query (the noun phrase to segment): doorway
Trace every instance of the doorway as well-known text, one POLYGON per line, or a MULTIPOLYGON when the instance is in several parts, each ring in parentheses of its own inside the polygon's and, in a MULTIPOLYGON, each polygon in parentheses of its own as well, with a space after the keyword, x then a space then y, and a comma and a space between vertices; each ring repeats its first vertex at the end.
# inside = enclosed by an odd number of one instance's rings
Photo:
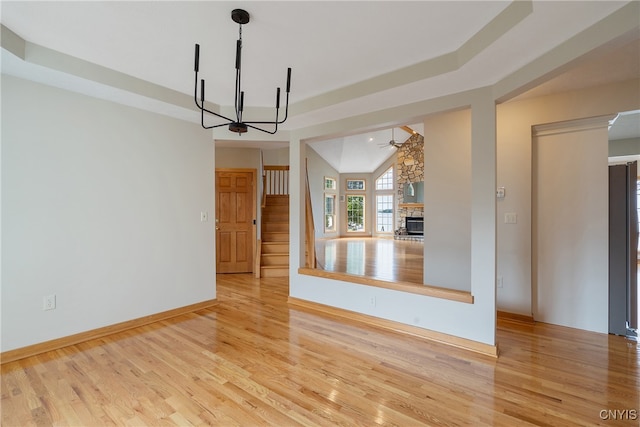
POLYGON ((638 194, 637 161, 621 164, 609 165, 609 333, 618 335, 637 336, 638 322, 638 291, 637 287, 638 271, 638 217, 637 204, 638 194))
POLYGON ((256 169, 216 169, 215 176, 215 192, 216 214, 215 220, 216 232, 216 273, 252 273, 253 269, 256 237, 256 169))
POLYGON ((610 116, 596 117, 534 126, 532 144, 532 308, 534 320, 563 326, 603 333, 608 333, 608 275, 609 271, 608 236, 608 175, 607 166, 608 144, 607 128, 610 116))

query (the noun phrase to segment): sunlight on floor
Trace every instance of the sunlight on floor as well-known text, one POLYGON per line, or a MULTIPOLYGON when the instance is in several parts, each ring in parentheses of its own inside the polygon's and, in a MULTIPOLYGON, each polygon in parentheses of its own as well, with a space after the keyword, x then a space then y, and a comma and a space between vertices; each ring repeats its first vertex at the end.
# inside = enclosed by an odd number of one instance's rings
POLYGON ((390 239, 368 238, 341 238, 339 239, 316 240, 319 267, 327 271, 346 273, 360 276, 364 276, 387 281, 399 281, 423 284, 423 241, 401 241, 390 239))

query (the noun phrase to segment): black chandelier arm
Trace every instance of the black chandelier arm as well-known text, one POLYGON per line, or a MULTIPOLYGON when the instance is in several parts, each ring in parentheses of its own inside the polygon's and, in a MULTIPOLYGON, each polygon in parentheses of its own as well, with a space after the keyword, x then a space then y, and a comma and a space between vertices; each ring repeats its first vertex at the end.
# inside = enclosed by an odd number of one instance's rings
POLYGON ((199 60, 199 46, 197 43, 195 46, 195 62, 194 69, 195 73, 194 96, 194 100, 195 104, 201 112, 201 126, 205 129, 209 129, 213 128, 227 125, 229 123, 218 124, 220 125, 206 126, 204 123, 204 112, 206 112, 213 115, 228 121, 228 122, 232 122, 232 119, 220 114, 210 110, 204 107, 205 103, 205 87, 204 78, 201 82, 201 105, 198 101, 197 93, 198 91, 198 82, 199 60))
MULTIPOLYGON (((235 121, 225 116, 210 110, 204 107, 204 81, 201 82, 201 100, 202 104, 199 103, 197 94, 198 90, 198 81, 197 60, 196 65, 194 91, 194 100, 195 104, 201 112, 201 126, 205 129, 210 129, 229 125, 235 121), (208 126, 204 124, 204 113, 206 112, 227 121, 226 123, 208 126)), ((275 121, 242 121, 242 116, 244 100, 244 92, 240 92, 240 101, 236 110, 238 118, 237 122, 245 124, 247 127, 269 134, 275 134, 278 129, 278 125, 283 123, 286 121, 288 114, 289 92, 287 92, 285 112, 285 116, 283 120, 278 120, 279 116, 279 98, 280 88, 278 88, 276 106, 276 117, 275 121), (266 130, 254 125, 274 125, 275 129, 272 131, 266 130)), ((198 48, 196 48, 196 58, 198 58, 198 48)))
MULTIPOLYGON (((198 83, 199 61, 199 52, 200 48, 199 44, 195 44, 195 51, 194 72, 195 76, 194 93, 194 99, 195 105, 201 110, 201 114, 203 117, 205 111, 208 113, 229 121, 232 122, 232 119, 215 112, 209 110, 205 108, 205 82, 203 78, 201 81, 201 105, 198 101, 198 83)), ((203 123, 203 127, 205 127, 203 123)))
POLYGON ((285 121, 280 121, 278 120, 279 116, 279 109, 280 108, 276 107, 276 113, 275 120, 273 121, 246 121, 243 123, 248 124, 257 124, 272 125, 276 125, 281 124, 285 121))
MULTIPOLYGON (((280 121, 277 123, 281 124, 285 122, 287 120, 288 116, 288 112, 289 98, 291 82, 291 77, 292 71, 290 67, 287 70, 286 94, 285 114, 284 118, 280 121)), ((278 93, 276 109, 278 109, 279 103, 279 94, 280 90, 278 87, 278 93)), ((277 120, 277 114, 276 116, 276 122, 277 120)))
POLYGON ((205 108, 199 108, 201 111, 201 116, 205 117, 204 116, 204 112, 206 112, 210 114, 220 118, 228 121, 228 123, 223 123, 225 124, 219 125, 221 126, 229 124, 233 122, 233 120, 225 116, 205 108))
POLYGON ((204 102, 202 105, 198 103, 198 99, 197 95, 198 89, 198 74, 196 70, 195 74, 195 78, 194 95, 194 100, 195 104, 198 108, 202 110, 204 106, 204 102))
POLYGON ((283 123, 287 120, 288 116, 288 112, 289 96, 289 91, 287 91, 286 99, 285 114, 284 118, 280 121, 279 120, 278 124, 282 124, 283 123))
POLYGON ((201 126, 205 129, 211 129, 215 128, 229 125, 232 121, 226 117, 206 109, 201 109, 201 126), (205 111, 218 117, 219 117, 229 121, 228 122, 215 125, 207 126, 204 123, 204 113, 205 111))
POLYGON ((276 117, 275 121, 247 121, 243 123, 262 124, 283 124, 287 120, 288 116, 288 109, 290 89, 291 75, 291 68, 288 68, 287 77, 286 95, 285 110, 285 115, 283 119, 279 121, 280 95, 280 87, 277 88, 276 103, 276 117))
MULTIPOLYGON (((287 117, 286 118, 287 113, 285 113, 285 118, 281 120, 278 120, 279 116, 278 112, 276 112, 276 120, 272 121, 244 121, 245 124, 257 124, 274 125, 278 125, 282 124, 286 121, 287 117)), ((289 109, 287 108, 285 111, 289 109)))
POLYGON ((278 129, 278 123, 276 122, 242 122, 249 128, 251 128, 272 135, 276 133, 278 129), (275 129, 273 131, 269 131, 250 124, 248 123, 259 123, 270 124, 275 125, 275 129))
POLYGON ((200 105, 198 102, 197 96, 198 88, 198 72, 196 69, 195 74, 194 94, 194 99, 195 105, 199 108, 197 109, 202 109, 203 105, 200 105))
MULTIPOLYGON (((210 110, 204 107, 204 98, 202 101, 202 105, 198 104, 198 100, 196 96, 196 105, 200 111, 202 116, 204 116, 204 112, 206 111, 206 112, 222 119, 224 119, 230 122, 234 121, 228 117, 210 110)), ((229 123, 224 123, 227 124, 229 123)))
POLYGON ((204 105, 204 101, 202 105, 198 104, 197 96, 198 88, 198 83, 199 61, 199 57, 200 45, 196 43, 195 46, 195 53, 194 58, 195 56, 194 70, 195 76, 194 99, 195 105, 200 109, 202 109, 204 105))

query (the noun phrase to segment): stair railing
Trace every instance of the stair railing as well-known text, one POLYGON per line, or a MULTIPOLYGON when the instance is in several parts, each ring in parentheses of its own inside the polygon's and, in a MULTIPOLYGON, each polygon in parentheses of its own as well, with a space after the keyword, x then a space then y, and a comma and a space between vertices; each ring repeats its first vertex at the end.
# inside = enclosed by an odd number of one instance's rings
POLYGON ((274 166, 265 165, 263 168, 263 195, 289 195, 289 165, 272 165, 274 166))
POLYGON ((308 171, 308 165, 305 164, 306 189, 305 200, 305 267, 310 268, 316 268, 317 264, 315 250, 315 228, 314 223, 309 180, 308 171))

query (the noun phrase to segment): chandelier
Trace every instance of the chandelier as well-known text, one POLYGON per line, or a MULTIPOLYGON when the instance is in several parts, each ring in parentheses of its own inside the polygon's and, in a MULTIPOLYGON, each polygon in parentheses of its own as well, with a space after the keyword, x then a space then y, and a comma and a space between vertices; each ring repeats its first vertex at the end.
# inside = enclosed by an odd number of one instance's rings
POLYGON ((243 121, 244 97, 244 92, 241 88, 241 62, 242 40, 242 25, 248 23, 250 19, 249 13, 241 9, 236 9, 231 12, 231 17, 233 21, 239 24, 239 38, 236 44, 236 58, 235 65, 236 71, 235 94, 235 118, 230 118, 205 108, 205 82, 202 78, 200 85, 200 103, 197 98, 198 88, 199 55, 200 45, 195 43, 195 65, 194 65, 195 77, 194 102, 201 112, 201 124, 203 128, 208 129, 215 128, 228 125, 229 130, 239 134, 246 133, 249 127, 269 134, 274 134, 278 131, 278 126, 286 121, 288 114, 288 108, 291 77, 291 67, 287 71, 286 94, 286 102, 284 118, 280 120, 279 112, 280 106, 280 86, 276 91, 275 121, 243 121), (223 123, 207 126, 204 121, 205 112, 227 121, 223 123), (274 126, 273 130, 266 130, 257 125, 274 126))

